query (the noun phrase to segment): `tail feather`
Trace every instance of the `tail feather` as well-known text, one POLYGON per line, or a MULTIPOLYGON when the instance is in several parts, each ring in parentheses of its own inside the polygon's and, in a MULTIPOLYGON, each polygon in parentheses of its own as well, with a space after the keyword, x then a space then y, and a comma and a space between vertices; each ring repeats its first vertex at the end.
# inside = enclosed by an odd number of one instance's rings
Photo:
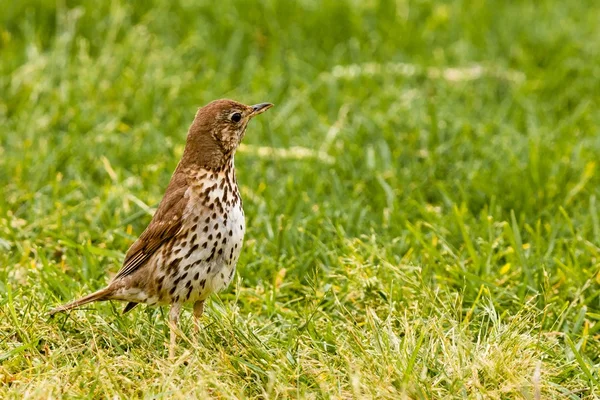
POLYGON ((59 312, 67 311, 81 306, 92 302, 99 301, 108 300, 111 292, 110 288, 104 288, 93 293, 76 300, 53 309, 49 311, 49 315, 51 316, 59 312))

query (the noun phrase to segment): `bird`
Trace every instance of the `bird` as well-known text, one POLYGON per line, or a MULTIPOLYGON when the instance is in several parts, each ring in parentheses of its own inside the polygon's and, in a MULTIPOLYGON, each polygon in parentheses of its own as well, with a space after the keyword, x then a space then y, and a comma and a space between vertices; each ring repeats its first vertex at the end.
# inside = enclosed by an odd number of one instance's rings
POLYGON ((250 106, 228 99, 219 99, 199 108, 189 129, 182 157, 173 174, 164 195, 147 227, 126 253, 122 267, 105 288, 51 310, 50 315, 70 310, 97 301, 117 300, 127 302, 123 314, 142 303, 152 306, 170 306, 168 317, 170 329, 169 358, 174 357, 178 322, 183 304, 193 304, 194 327, 199 331, 199 320, 203 313, 205 300, 212 294, 225 289, 232 280, 243 243, 245 231, 245 217, 235 172, 234 161, 236 150, 244 137, 249 120, 273 107, 272 103, 261 103, 250 106))

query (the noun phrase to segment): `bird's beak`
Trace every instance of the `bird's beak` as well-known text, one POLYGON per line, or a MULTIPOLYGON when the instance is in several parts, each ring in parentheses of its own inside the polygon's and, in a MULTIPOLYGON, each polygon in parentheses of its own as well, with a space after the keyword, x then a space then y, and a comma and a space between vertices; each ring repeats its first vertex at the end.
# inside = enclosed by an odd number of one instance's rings
POLYGON ((273 104, 269 103, 261 103, 251 106, 253 111, 252 110, 251 116, 253 117, 260 114, 264 112, 273 106, 273 104))

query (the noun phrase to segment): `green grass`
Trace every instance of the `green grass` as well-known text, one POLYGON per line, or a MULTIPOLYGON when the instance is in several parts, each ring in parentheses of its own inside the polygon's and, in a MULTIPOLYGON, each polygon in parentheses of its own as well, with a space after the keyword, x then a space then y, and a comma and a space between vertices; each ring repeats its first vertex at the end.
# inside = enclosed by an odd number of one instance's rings
POLYGON ((373 398, 525 398, 594 398, 600 395, 600 41, 600 7, 595 1, 356 1, 210 1, 96 2, 3 0, 0 24, 0 398, 373 398), (104 286, 119 268, 125 251, 149 221, 183 149, 185 135, 198 107, 222 96, 249 103, 271 101, 277 106, 252 122, 235 162, 249 226, 236 280, 229 289, 209 301, 200 335, 194 338, 190 311, 184 313, 176 360, 167 360, 165 310, 141 307, 121 317, 122 304, 101 303, 51 320, 45 313, 55 305, 104 286))

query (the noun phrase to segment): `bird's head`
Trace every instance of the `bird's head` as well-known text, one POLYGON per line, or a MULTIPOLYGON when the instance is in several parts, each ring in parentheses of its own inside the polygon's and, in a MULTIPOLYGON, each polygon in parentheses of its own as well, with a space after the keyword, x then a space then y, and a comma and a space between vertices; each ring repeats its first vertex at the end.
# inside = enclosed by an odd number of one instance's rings
POLYGON ((254 117, 264 112, 273 106, 271 103, 262 103, 250 106, 228 99, 214 101, 199 109, 189 130, 184 157, 202 166, 212 168, 220 166, 232 156, 245 134, 248 122, 254 117))

